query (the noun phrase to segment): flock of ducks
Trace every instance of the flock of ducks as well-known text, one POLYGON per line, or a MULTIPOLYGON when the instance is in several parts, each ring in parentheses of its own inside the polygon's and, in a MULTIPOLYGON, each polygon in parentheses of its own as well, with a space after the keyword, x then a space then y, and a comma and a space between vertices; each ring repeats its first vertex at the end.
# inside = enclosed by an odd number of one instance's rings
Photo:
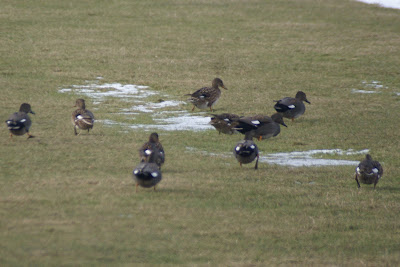
MULTIPOLYGON (((260 141, 276 136, 280 133, 280 125, 287 127, 282 118, 287 118, 293 120, 304 114, 306 108, 303 102, 310 104, 304 92, 298 91, 295 97, 286 97, 276 101, 274 108, 277 111, 269 117, 265 115, 241 116, 232 113, 212 114, 210 123, 219 133, 228 134, 240 133, 244 135, 244 139, 238 142, 234 148, 233 153, 240 165, 251 163, 256 159, 255 168, 258 169, 259 149, 253 140, 254 138, 260 141)), ((161 167, 165 160, 165 154, 164 149, 159 140, 158 133, 151 133, 148 142, 144 143, 139 150, 139 155, 140 163, 133 169, 133 178, 136 184, 135 191, 137 191, 138 186, 156 189, 156 185, 160 182, 162 178, 161 167)), ((212 87, 204 87, 189 95, 188 101, 193 104, 192 112, 196 107, 200 109, 210 109, 212 112, 214 106, 218 101, 221 95, 221 91, 219 87, 227 89, 221 79, 215 78, 212 82, 212 87)), ((11 114, 6 123, 12 140, 13 135, 17 136, 28 135, 28 139, 34 137, 29 131, 32 123, 28 113, 34 114, 29 103, 23 103, 20 107, 19 111, 11 114)), ((383 174, 383 169, 381 165, 378 161, 374 161, 368 153, 365 159, 356 167, 355 178, 358 188, 360 188, 360 182, 364 184, 374 184, 374 188, 383 174)), ((72 114, 72 122, 74 126, 74 134, 79 135, 83 129, 89 131, 93 128, 95 118, 92 112, 86 109, 85 99, 77 99, 75 103, 76 110, 72 114)))

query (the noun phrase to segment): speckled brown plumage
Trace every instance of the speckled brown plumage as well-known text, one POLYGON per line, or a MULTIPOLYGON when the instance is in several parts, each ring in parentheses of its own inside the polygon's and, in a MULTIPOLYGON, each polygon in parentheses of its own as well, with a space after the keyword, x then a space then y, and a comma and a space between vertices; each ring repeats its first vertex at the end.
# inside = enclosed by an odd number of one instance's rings
POLYGON ((78 135, 77 128, 88 131, 93 128, 93 126, 95 118, 92 112, 91 111, 86 109, 85 100, 83 99, 77 99, 74 107, 79 107, 72 114, 72 122, 74 126, 74 131, 75 135, 78 135))
POLYGON ((162 145, 159 140, 159 137, 157 133, 151 133, 149 137, 149 141, 143 144, 141 148, 139 149, 139 153, 140 161, 143 162, 149 162, 150 157, 153 153, 151 152, 156 151, 158 152, 154 155, 153 154, 154 160, 154 164, 155 162, 160 169, 162 164, 164 164, 165 160, 165 153, 162 145))
POLYGON ((6 122, 8 129, 10 132, 10 137, 11 139, 13 135, 20 136, 26 134, 28 135, 28 139, 29 138, 35 137, 29 133, 30 128, 32 123, 30 118, 27 113, 35 114, 31 109, 31 108, 30 104, 26 103, 22 103, 20 107, 19 112, 16 112, 10 115, 10 116, 6 122))
POLYGON ((192 112, 197 106, 197 108, 202 109, 210 108, 211 112, 212 111, 212 107, 216 104, 219 99, 221 95, 221 90, 218 88, 221 87, 227 89, 224 85, 222 80, 218 78, 215 78, 212 82, 212 87, 204 87, 191 94, 187 95, 191 97, 187 100, 190 102, 194 105, 192 112))
POLYGON ((212 114, 211 120, 210 123, 219 133, 229 134, 230 135, 238 132, 235 128, 238 124, 237 120, 241 117, 237 115, 229 113, 224 113, 222 114, 212 114))

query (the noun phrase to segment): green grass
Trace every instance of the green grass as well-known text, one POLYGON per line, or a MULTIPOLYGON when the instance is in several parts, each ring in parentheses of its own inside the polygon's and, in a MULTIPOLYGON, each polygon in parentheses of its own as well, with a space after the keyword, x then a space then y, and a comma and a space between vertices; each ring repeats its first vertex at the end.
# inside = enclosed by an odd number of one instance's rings
MULTIPOLYGON (((24 136, 10 141, 5 124, 1 123, 0 156, 0 266, 65 266, 153 264, 212 265, 400 265, 399 127, 398 112, 400 86, 400 11, 345 0, 259 1, 188 1, 184 0, 166 1, 15 1, 1 0, 0 16, 0 88, 2 102, 0 116, 4 120, 24 102, 30 103, 35 113, 31 133, 37 137, 27 141, 24 136), (138 161, 137 150, 150 133, 105 126, 97 122, 92 133, 74 137, 70 119, 76 95, 59 93, 58 89, 92 80, 98 76, 105 77, 102 81, 148 85, 173 99, 182 100, 183 95, 210 84, 213 77, 221 77, 227 87, 216 107, 218 113, 229 112, 240 114, 274 113, 272 100, 294 95, 299 90, 305 91, 310 102, 305 115, 285 128, 278 137, 258 144, 263 153, 339 148, 360 150, 368 148, 373 157, 383 163, 385 173, 376 190, 364 185, 359 191, 353 178, 354 166, 302 168, 289 168, 261 163, 257 172, 249 164, 240 169, 235 159, 202 154, 187 150, 186 146, 216 153, 230 152, 240 136, 218 135, 216 131, 194 132, 185 131, 169 132, 159 131, 167 156, 162 179, 157 192, 141 188, 135 195, 131 171, 138 161), (352 94, 351 89, 370 90, 362 83, 376 80, 385 86, 379 94, 352 94)), ((112 119, 115 112, 130 105, 110 99, 95 112, 97 119, 112 119)), ((363 154, 344 157, 350 160, 362 160, 363 154)), ((133 122, 118 114, 117 121, 133 122)), ((93 109, 92 100, 87 98, 87 108, 93 109)), ((142 114, 137 121, 151 122, 142 114)))

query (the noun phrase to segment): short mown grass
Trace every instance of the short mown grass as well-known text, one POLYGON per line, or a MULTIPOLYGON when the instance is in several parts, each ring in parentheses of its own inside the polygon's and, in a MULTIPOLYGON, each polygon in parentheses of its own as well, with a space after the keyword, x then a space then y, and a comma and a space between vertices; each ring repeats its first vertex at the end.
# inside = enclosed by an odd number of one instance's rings
MULTIPOLYGON (((400 11, 347 0, 257 1, 188 1, 184 0, 164 1, 15 1, 2 0, 0 11, 0 88, 2 102, 0 117, 4 120, 24 102, 30 103, 35 113, 31 130, 35 138, 17 137, 10 141, 4 122, 1 127, 0 155, 0 266, 65 266, 155 264, 210 265, 400 265, 400 200, 399 171, 400 165, 398 112, 400 85, 400 11), (58 93, 59 89, 104 76, 103 81, 146 85, 177 100, 184 100, 183 95, 210 84, 213 78, 220 77, 229 89, 223 92, 215 113, 229 112, 246 115, 274 113, 273 101, 303 89, 311 102, 304 116, 288 124, 277 138, 257 143, 262 153, 301 151, 316 149, 369 149, 372 156, 383 163, 385 173, 376 190, 363 184, 359 191, 353 178, 354 166, 296 168, 263 164, 255 171, 252 164, 240 168, 235 159, 195 152, 229 153, 241 136, 218 135, 216 131, 158 131, 167 154, 162 179, 156 192, 142 188, 135 194, 131 171, 138 162, 138 149, 150 132, 105 126, 98 121, 91 133, 74 136, 70 116, 77 95, 58 93), (364 84, 379 81, 384 87, 375 94, 352 94, 351 89, 371 90, 364 84)), ((133 122, 128 118, 113 113, 128 105, 112 99, 96 107, 88 97, 86 106, 94 111, 97 118, 133 122)), ((343 156, 348 160, 362 160, 363 155, 343 156)), ((137 120, 150 123, 149 117, 141 115, 137 120)))

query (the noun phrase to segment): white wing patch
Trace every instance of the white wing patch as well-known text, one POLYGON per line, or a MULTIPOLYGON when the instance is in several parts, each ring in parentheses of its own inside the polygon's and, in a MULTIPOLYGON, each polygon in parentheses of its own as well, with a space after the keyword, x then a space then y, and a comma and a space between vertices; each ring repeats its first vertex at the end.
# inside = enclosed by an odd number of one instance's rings
POLYGON ((240 147, 238 145, 235 149, 236 151, 240 151, 240 147))
POLYGON ((295 105, 289 105, 288 108, 293 109, 295 108, 295 105))
POLYGON ((255 149, 255 145, 251 145, 250 147, 251 149, 255 149))
POLYGON ((356 171, 359 175, 360 173, 360 168, 358 167, 357 166, 356 171))
POLYGON ((372 171, 375 175, 376 174, 380 171, 376 168, 373 168, 372 171))
POLYGON ((22 123, 26 121, 26 119, 23 119, 19 121, 22 122, 22 123))
POLYGON ((154 177, 157 177, 158 175, 158 173, 157 172, 153 172, 150 174, 154 177))
POLYGON ((83 118, 83 116, 79 115, 76 117, 78 120, 82 120, 83 118))
POLYGON ((260 124, 260 121, 256 120, 252 121, 250 122, 257 125, 260 124))
POLYGON ((138 174, 139 172, 139 170, 134 170, 134 174, 138 174))
POLYGON ((146 151, 145 149, 145 154, 148 155, 149 155, 153 152, 151 150, 147 149, 146 151))

